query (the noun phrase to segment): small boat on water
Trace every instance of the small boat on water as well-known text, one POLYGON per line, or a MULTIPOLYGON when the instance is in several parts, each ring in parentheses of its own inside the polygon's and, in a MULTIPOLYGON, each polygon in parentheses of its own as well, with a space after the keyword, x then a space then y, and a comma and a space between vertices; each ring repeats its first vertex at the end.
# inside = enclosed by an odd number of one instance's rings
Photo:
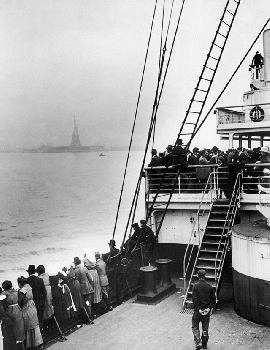
POLYGON ((100 153, 99 156, 105 156, 105 154, 100 153))
MULTIPOLYGON (((154 137, 157 112, 165 79, 165 53, 170 52, 163 41, 161 45, 161 51, 159 78, 144 156, 136 189, 119 253, 109 256, 107 260, 107 271, 111 303, 116 306, 125 300, 137 294, 137 302, 154 304, 177 290, 169 277, 171 273, 183 278, 184 288, 181 301, 184 309, 192 308, 191 294, 193 285, 197 277, 197 270, 202 268, 206 270, 206 279, 215 289, 218 300, 224 274, 232 266, 235 312, 249 320, 270 325, 269 311, 270 307, 269 291, 270 281, 268 274, 269 268, 270 230, 264 217, 265 209, 270 204, 268 191, 264 191, 267 178, 262 170, 270 164, 246 162, 233 164, 234 178, 230 169, 217 162, 200 165, 185 165, 180 161, 168 166, 146 166, 145 161, 150 144, 150 138, 154 137), (130 250, 132 231, 140 189, 143 182, 145 183, 145 222, 156 238, 153 251, 149 251, 151 244, 141 244, 141 232, 130 250), (226 190, 230 183, 230 192, 226 190)), ((216 132, 224 139, 228 139, 230 149, 236 144, 242 149, 246 141, 250 150, 256 141, 263 148, 270 137, 270 29, 265 30, 268 21, 259 34, 263 33, 264 61, 260 67, 254 65, 250 66, 251 81, 249 89, 244 95, 244 106, 216 107, 217 101, 207 114, 203 110, 222 57, 241 0, 228 0, 216 31, 188 108, 172 149, 172 156, 177 156, 174 150, 181 148, 186 158, 194 139, 207 117, 214 107, 217 120, 216 132)), ((63 297, 59 283, 59 276, 50 276, 55 314, 58 326, 54 332, 44 331, 44 340, 48 341, 58 335, 60 329, 62 333, 82 322, 85 318, 83 309, 70 312, 72 307, 63 303, 63 297)), ((102 303, 93 306, 93 314, 97 316, 105 312, 106 306, 102 303)), ((112 239, 114 239, 125 178, 125 173, 123 181, 112 239)), ((72 282, 69 287, 72 293, 72 282)))

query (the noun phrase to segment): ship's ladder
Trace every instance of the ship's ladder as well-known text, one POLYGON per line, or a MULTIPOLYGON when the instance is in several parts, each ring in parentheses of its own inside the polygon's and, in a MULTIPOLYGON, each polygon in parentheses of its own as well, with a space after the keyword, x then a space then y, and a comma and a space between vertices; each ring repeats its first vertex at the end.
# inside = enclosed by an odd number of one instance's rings
MULTIPOLYGON (((217 29, 201 73, 184 119, 182 123, 178 137, 181 137, 187 149, 189 147, 190 143, 193 138, 200 120, 205 103, 216 73, 223 52, 238 8, 240 4, 240 0, 228 0, 225 7, 217 29)), ((150 219, 154 210, 158 210, 162 211, 162 217, 156 229, 156 236, 157 238, 173 194, 177 185, 177 182, 181 176, 181 169, 180 166, 172 177, 172 188, 170 192, 164 193, 159 193, 159 191, 163 186, 162 181, 169 169, 165 170, 163 177, 161 177, 160 184, 157 188, 156 194, 152 200, 152 204, 147 207, 146 220, 150 219), (162 200, 163 204, 158 204, 158 198, 163 196, 162 200)))
POLYGON ((225 7, 213 40, 208 53, 200 75, 188 108, 177 137, 182 139, 187 148, 189 148, 191 142, 194 136, 197 127, 201 119, 202 112, 204 107, 221 59, 226 43, 240 3, 240 0, 228 0, 225 7))
MULTIPOLYGON (((183 308, 189 307, 193 307, 192 298, 192 290, 197 278, 197 274, 198 270, 203 269, 206 271, 206 281, 212 285, 216 293, 216 298, 218 298, 221 282, 224 264, 227 252, 230 246, 230 233, 238 210, 240 206, 241 186, 241 174, 239 173, 236 179, 233 192, 230 200, 213 200, 210 206, 206 226, 199 244, 197 253, 183 301, 183 308)), ((188 244, 183 264, 184 273, 184 281, 189 278, 188 273, 189 265, 192 259, 192 253, 194 253, 195 243, 191 244, 188 244)), ((201 209, 200 207, 197 214, 198 221, 202 219, 206 212, 201 209)))

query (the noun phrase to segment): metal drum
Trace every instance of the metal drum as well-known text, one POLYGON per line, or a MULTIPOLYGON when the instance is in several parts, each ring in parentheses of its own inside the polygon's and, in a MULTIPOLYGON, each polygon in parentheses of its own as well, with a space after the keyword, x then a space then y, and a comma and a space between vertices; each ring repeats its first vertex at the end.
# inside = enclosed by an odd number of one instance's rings
POLYGON ((234 305, 235 311, 241 316, 252 321, 265 324, 270 326, 270 236, 270 230, 265 221, 256 221, 258 222, 246 223, 235 225, 232 230, 232 257, 233 279, 234 305))
POLYGON ((157 265, 158 271, 158 279, 159 285, 164 286, 169 286, 172 284, 171 277, 171 264, 172 260, 168 259, 159 259, 155 261, 157 265))

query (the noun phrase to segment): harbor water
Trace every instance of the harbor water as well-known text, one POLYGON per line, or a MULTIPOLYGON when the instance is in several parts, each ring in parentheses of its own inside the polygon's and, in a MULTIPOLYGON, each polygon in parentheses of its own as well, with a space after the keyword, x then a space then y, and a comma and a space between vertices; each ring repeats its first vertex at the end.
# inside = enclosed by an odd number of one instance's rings
MULTIPOLYGON (((108 243, 112 236, 123 177, 127 153, 123 151, 109 151, 101 158, 98 153, 0 153, 1 162, 0 173, 1 180, 0 185, 1 201, 0 208, 0 262, 0 283, 7 279, 12 281, 17 289, 17 276, 27 276, 26 270, 29 264, 44 265, 49 274, 57 273, 64 265, 70 265, 75 255, 81 257, 86 253, 90 259, 94 259, 94 252, 99 251, 104 253, 108 251, 108 243)), ((131 154, 115 238, 118 247, 121 245, 143 157, 143 152, 133 150, 131 154)), ((143 195, 141 196, 135 218, 138 222, 144 215, 144 208, 143 195)))

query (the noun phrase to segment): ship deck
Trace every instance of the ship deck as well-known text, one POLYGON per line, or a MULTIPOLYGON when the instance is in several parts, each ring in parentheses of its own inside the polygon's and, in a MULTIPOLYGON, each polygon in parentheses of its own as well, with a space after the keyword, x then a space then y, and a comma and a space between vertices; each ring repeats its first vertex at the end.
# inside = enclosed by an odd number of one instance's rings
MULTIPOLYGON (((181 349, 190 350, 195 349, 191 327, 192 311, 182 312, 183 280, 176 278, 172 281, 176 283, 177 288, 176 292, 156 305, 148 305, 135 303, 133 298, 123 303, 110 312, 103 315, 96 319, 94 325, 85 325, 66 336, 67 340, 45 345, 50 350, 72 350, 76 349, 85 350, 94 349, 109 350, 164 350, 181 349)), ((225 277, 221 289, 217 309, 211 317, 209 333, 210 337, 208 345, 209 350, 217 349, 222 350, 269 350, 270 336, 269 328, 249 321, 242 318, 235 313, 233 307, 231 277, 225 277)))

